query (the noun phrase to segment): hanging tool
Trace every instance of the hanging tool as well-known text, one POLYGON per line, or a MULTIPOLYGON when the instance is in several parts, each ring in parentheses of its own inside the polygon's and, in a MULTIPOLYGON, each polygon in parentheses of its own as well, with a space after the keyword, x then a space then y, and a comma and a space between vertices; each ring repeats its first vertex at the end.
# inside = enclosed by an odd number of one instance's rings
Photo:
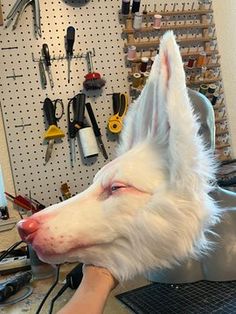
POLYGON ((67 183, 63 183, 61 186, 61 190, 63 197, 64 200, 71 198, 72 195, 71 194, 70 189, 67 183))
POLYGON ((39 63, 39 68, 41 83, 42 88, 45 89, 47 85, 47 81, 44 67, 43 62, 40 58, 39 63))
POLYGON ((67 110, 68 120, 68 133, 70 141, 71 160, 72 166, 72 168, 76 159, 75 146, 75 140, 78 130, 83 127, 84 115, 86 98, 86 94, 81 93, 79 94, 78 94, 73 98, 69 101, 67 110), (71 110, 73 113, 73 119, 71 119, 71 110), (72 105, 72 111, 71 108, 71 103, 72 105))
POLYGON ((101 78, 101 76, 99 73, 95 72, 94 71, 92 60, 92 52, 90 51, 89 50, 86 54, 86 58, 88 66, 89 73, 85 76, 85 80, 83 84, 85 89, 88 90, 97 90, 102 88, 105 84, 105 80, 101 78))
POLYGON ((11 194, 7 192, 5 192, 6 196, 15 204, 25 210, 30 211, 33 213, 35 213, 45 208, 46 206, 42 204, 35 199, 31 198, 29 199, 20 195, 14 196, 11 194))
POLYGON ((24 197, 20 195, 14 196, 9 193, 5 192, 5 193, 10 200, 14 202, 13 203, 22 208, 28 211, 35 212, 37 211, 33 204, 27 199, 24 197))
POLYGON ((90 103, 86 103, 86 108, 88 112, 93 128, 94 133, 96 137, 98 144, 103 155, 105 159, 108 159, 108 156, 106 151, 105 148, 104 144, 102 140, 101 133, 99 128, 95 117, 93 112, 92 107, 90 103))
POLYGON ((66 40, 66 49, 68 65, 68 83, 70 83, 70 77, 71 65, 71 61, 73 57, 73 47, 75 39, 75 28, 71 26, 70 25, 67 29, 66 40))
POLYGON ((51 59, 49 51, 49 48, 47 44, 45 42, 42 47, 42 51, 44 58, 46 70, 48 74, 49 79, 51 88, 53 89, 54 85, 54 83, 51 70, 51 59))
POLYGON ((15 3, 7 16, 7 19, 11 19, 13 20, 15 16, 17 16, 15 22, 13 26, 13 30, 15 30, 23 13, 25 9, 30 3, 33 5, 34 9, 34 19, 35 19, 34 23, 35 35, 41 37, 41 30, 40 13, 40 9, 39 0, 17 0, 15 3))
POLYGON ((0 26, 4 25, 3 24, 3 18, 2 7, 1 0, 0 1, 0 26))
POLYGON ((56 139, 63 138, 65 135, 57 125, 57 121, 59 121, 64 113, 64 109, 62 101, 61 102, 58 98, 55 102, 55 105, 49 98, 45 98, 43 108, 46 115, 46 118, 49 126, 47 130, 44 134, 44 139, 48 141, 48 145, 45 157, 45 163, 47 163, 50 159, 53 148, 55 138, 56 139), (56 112, 57 104, 59 101, 62 107, 62 112, 60 116, 56 118, 56 112))
POLYGON ((113 116, 109 118, 108 124, 108 128, 111 133, 115 133, 116 134, 120 132, 122 128, 123 124, 123 120, 128 108, 128 98, 127 94, 123 94, 115 93, 113 95, 113 106, 114 114, 113 116))

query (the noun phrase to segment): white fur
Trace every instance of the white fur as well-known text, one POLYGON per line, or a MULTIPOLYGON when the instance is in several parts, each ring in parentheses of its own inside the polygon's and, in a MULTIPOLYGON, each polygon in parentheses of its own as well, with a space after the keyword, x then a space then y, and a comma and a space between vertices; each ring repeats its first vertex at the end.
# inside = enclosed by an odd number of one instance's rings
POLYGON ((196 257, 210 246, 205 235, 218 218, 218 209, 209 195, 212 188, 210 183, 214 178, 214 168, 211 155, 205 149, 201 139, 198 135, 198 126, 189 100, 185 83, 185 75, 180 54, 172 32, 167 32, 161 42, 159 57, 155 59, 149 79, 139 98, 131 105, 126 118, 118 149, 118 157, 98 172, 93 183, 86 191, 60 204, 55 205, 31 217, 40 224, 33 241, 33 246, 43 260, 54 263, 69 261, 80 261, 106 267, 120 280, 125 280, 139 273, 158 267, 168 267, 190 256, 196 257), (121 182, 125 187, 112 192, 110 187, 121 182), (86 249, 81 246, 92 243, 97 244, 86 249))

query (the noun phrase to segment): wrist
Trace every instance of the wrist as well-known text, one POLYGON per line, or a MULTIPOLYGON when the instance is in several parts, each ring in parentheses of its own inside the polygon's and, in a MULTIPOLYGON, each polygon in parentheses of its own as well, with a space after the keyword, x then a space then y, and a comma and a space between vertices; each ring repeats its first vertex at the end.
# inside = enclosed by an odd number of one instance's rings
POLYGON ((93 283, 94 288, 101 289, 105 291, 110 291, 115 288, 118 283, 118 282, 106 268, 94 266, 92 265, 86 265, 84 269, 84 282, 89 284, 93 283))

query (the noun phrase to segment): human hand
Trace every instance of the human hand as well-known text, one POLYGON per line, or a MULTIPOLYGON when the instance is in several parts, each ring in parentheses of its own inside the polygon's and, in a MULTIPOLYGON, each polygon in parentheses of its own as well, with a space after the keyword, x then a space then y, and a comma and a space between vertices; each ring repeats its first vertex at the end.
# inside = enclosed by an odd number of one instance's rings
POLYGON ((114 289, 118 284, 118 282, 116 278, 110 273, 108 269, 105 268, 92 265, 85 265, 84 263, 83 267, 83 271, 84 279, 89 283, 93 281, 94 283, 99 282, 103 282, 105 287, 106 284, 107 286, 110 291, 114 289))
POLYGON ((73 313, 88 314, 86 313, 95 314, 102 314, 108 297, 111 291, 117 286, 118 282, 106 268, 89 265, 83 265, 83 278, 81 283, 79 287, 76 291, 71 299, 57 314, 69 314, 73 313))

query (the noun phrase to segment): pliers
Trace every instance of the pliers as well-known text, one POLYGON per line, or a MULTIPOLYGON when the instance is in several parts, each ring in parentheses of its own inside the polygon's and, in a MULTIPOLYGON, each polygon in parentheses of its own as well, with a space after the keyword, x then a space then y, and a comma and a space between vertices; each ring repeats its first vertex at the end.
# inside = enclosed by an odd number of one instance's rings
POLYGON ((28 6, 31 2, 34 7, 34 15, 35 21, 34 25, 35 31, 35 35, 41 37, 41 30, 40 15, 40 11, 39 0, 17 0, 13 6, 11 10, 7 16, 7 19, 11 19, 13 20, 15 16, 17 16, 13 26, 13 30, 15 30, 20 19, 27 6, 28 6))

